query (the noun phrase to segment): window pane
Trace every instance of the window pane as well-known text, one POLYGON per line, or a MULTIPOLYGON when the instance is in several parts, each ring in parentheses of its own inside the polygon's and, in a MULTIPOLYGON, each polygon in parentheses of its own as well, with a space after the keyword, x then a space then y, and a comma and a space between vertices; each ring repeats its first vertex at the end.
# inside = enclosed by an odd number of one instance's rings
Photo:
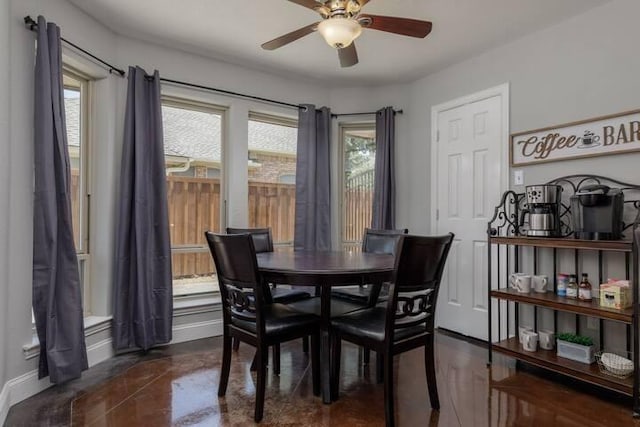
POLYGON ((248 191, 249 227, 271 227, 273 236, 274 244, 284 246, 292 246, 294 235, 295 195, 296 154, 297 140, 297 128, 275 122, 267 122, 260 120, 249 120, 248 129, 248 145, 249 153, 248 167, 249 187, 248 191))
POLYGON ((84 198, 82 195, 84 184, 81 179, 85 175, 83 169, 84 164, 83 159, 84 143, 82 123, 83 107, 83 100, 82 86, 81 82, 67 75, 64 75, 64 96, 67 137, 71 171, 71 190, 72 220, 74 241, 77 251, 81 253, 85 250, 82 240, 82 232, 83 208, 84 198))
POLYGON ((182 295, 218 290, 214 266, 206 245, 204 231, 220 232, 221 186, 222 113, 171 105, 163 105, 164 146, 167 177, 167 182, 174 291, 174 295, 182 295))
POLYGON ((375 129, 350 129, 343 129, 343 156, 344 160, 343 169, 343 246, 344 250, 360 250, 364 229, 371 226, 375 159, 375 129))

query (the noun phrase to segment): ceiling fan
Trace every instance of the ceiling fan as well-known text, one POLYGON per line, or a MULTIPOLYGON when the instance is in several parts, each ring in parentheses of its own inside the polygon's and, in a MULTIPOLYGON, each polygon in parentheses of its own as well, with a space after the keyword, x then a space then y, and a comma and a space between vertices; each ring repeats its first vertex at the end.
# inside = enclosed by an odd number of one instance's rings
POLYGON ((358 57, 354 41, 361 33, 363 28, 372 29, 419 38, 424 38, 431 32, 432 26, 431 22, 405 18, 362 14, 361 9, 371 0, 289 0, 289 1, 313 10, 320 14, 323 20, 301 28, 262 44, 262 48, 266 50, 273 50, 297 40, 316 31, 320 32, 327 43, 338 50, 339 61, 342 67, 349 67, 358 63, 358 57))

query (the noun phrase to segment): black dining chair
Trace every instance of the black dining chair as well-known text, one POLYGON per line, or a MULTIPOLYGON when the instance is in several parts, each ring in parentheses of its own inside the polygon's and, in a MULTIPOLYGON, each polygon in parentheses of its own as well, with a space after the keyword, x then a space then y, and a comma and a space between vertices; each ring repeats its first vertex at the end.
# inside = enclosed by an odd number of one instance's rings
MULTIPOLYGON (((227 234, 248 234, 252 237, 256 253, 273 252, 274 250, 271 228, 238 228, 226 227, 227 234)), ((303 290, 282 288, 275 285, 277 284, 271 284, 269 290, 273 302, 287 304, 311 298, 311 294, 303 290)), ((280 375, 280 349, 277 345, 273 347, 273 354, 272 358, 273 364, 273 371, 276 375, 280 375)), ((308 355, 309 347, 309 343, 306 337, 303 340, 303 352, 308 355)), ((239 348, 239 340, 235 339, 233 343, 233 348, 236 352, 239 348)), ((251 369, 254 370, 256 366, 254 362, 251 369)))
MULTIPOLYGON (((408 229, 384 230, 366 228, 363 237, 361 251, 365 253, 387 254, 394 255, 396 246, 400 236, 408 233, 408 229)), ((361 283, 356 287, 337 287, 332 290, 332 297, 352 302, 363 305, 367 305, 378 301, 372 301, 372 297, 384 300, 386 296, 380 294, 381 290, 381 286, 361 283)))
POLYGON ((444 268, 454 235, 450 232, 448 235, 431 237, 406 235, 400 238, 396 255, 395 268, 389 290, 389 297, 385 306, 380 305, 341 316, 332 319, 332 365, 331 380, 332 394, 338 397, 341 349, 341 341, 345 340, 375 351, 383 357, 384 397, 386 427, 394 426, 393 356, 420 347, 424 347, 426 376, 431 406, 435 411, 440 408, 435 371, 434 336, 434 322, 438 292, 444 268))
MULTIPOLYGON (((234 228, 228 227, 226 230, 228 234, 241 234, 246 233, 250 234, 253 239, 256 253, 273 252, 274 250, 271 228, 234 228)), ((285 304, 306 299, 311 297, 310 293, 306 291, 297 289, 289 289, 281 287, 277 287, 276 284, 271 284, 271 288, 270 290, 273 302, 283 303, 285 304)))
POLYGON ((257 348, 257 378, 254 420, 259 423, 263 416, 266 382, 266 372, 268 353, 268 347, 299 338, 311 336, 311 356, 313 387, 313 392, 317 397, 320 393, 319 345, 320 326, 318 316, 299 312, 284 304, 270 302, 266 286, 259 273, 253 240, 249 234, 227 235, 204 232, 215 264, 219 282, 223 306, 223 358, 218 391, 218 396, 225 396, 229 378, 232 350, 232 339, 236 338, 257 348))

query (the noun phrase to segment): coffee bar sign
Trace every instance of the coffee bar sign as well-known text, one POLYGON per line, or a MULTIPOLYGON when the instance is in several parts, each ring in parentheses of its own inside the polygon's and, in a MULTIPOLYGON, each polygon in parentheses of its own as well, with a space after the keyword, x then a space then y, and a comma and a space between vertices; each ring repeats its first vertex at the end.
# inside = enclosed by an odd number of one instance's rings
POLYGON ((640 151, 640 110, 629 112, 530 131, 512 134, 511 139, 511 165, 516 166, 588 157, 617 154, 634 151, 640 151))

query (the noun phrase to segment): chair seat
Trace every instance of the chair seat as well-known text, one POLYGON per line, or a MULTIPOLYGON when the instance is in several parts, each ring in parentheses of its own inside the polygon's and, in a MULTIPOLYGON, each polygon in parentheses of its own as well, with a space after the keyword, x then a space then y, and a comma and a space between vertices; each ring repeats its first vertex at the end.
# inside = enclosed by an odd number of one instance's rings
POLYGON ((290 289, 279 287, 271 288, 270 290, 272 297, 274 303, 288 304, 293 302, 307 299, 311 297, 310 293, 302 290, 294 289, 290 289))
MULTIPOLYGON (((357 286, 358 287, 338 287, 332 290, 332 297, 343 300, 362 305, 366 305, 368 303, 370 295, 370 288, 357 286)), ((386 288, 385 290, 384 286, 378 298, 378 302, 382 302, 387 300, 386 288)))
MULTIPOLYGON (((300 331, 301 335, 308 335, 313 329, 318 327, 319 323, 318 317, 313 314, 306 313, 293 309, 288 305, 276 303, 264 306, 263 314, 265 321, 265 332, 267 336, 290 335, 300 331)), ((237 327, 255 334, 257 331, 255 322, 232 318, 232 324, 237 327)))
MULTIPOLYGON (((360 337, 379 342, 384 342, 386 306, 376 306, 376 307, 360 310, 359 311, 345 314, 332 319, 332 330, 343 335, 350 335, 360 337)), ((394 341, 398 341, 425 333, 426 330, 423 324, 419 326, 397 329, 394 334, 394 341)))
MULTIPOLYGON (((314 315, 318 317, 321 315, 321 301, 319 297, 315 297, 305 300, 296 302, 286 305, 289 307, 298 311, 314 315)), ((331 317, 338 316, 364 309, 362 305, 336 299, 332 297, 331 302, 331 317)))

